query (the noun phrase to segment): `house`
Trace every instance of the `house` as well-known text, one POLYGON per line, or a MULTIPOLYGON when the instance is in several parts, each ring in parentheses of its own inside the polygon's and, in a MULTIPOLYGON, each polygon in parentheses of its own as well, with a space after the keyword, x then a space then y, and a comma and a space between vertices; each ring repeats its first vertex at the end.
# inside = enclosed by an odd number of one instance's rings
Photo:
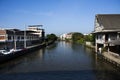
POLYGON ((75 33, 71 32, 66 34, 66 39, 72 39, 72 35, 75 33))
POLYGON ((96 44, 95 42, 96 47, 95 51, 98 52, 99 48, 105 48, 109 51, 119 54, 120 54, 120 14, 97 14, 95 17, 95 21, 94 34, 96 35, 95 40, 96 44))

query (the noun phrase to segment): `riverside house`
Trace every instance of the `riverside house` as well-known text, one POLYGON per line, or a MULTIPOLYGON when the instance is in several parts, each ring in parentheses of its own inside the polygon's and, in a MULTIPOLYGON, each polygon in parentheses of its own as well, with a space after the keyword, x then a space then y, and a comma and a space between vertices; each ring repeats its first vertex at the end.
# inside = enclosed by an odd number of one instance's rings
POLYGON ((95 51, 98 52, 101 47, 103 49, 104 48, 108 51, 115 52, 113 53, 120 54, 120 14, 99 14, 95 16, 95 22, 94 33, 96 36, 96 41, 95 39, 96 43, 96 47, 95 51))

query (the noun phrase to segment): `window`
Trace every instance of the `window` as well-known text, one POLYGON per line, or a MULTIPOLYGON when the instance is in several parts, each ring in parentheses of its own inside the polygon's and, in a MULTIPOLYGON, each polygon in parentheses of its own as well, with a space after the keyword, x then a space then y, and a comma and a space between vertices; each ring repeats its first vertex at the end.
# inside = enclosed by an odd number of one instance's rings
POLYGON ((21 38, 22 39, 24 39, 23 35, 21 38))
POLYGON ((11 40, 12 39, 11 36, 8 36, 8 40, 11 40))
POLYGON ((17 39, 20 40, 20 36, 18 36, 17 39))
POLYGON ((5 40, 5 36, 0 36, 0 40, 5 40))

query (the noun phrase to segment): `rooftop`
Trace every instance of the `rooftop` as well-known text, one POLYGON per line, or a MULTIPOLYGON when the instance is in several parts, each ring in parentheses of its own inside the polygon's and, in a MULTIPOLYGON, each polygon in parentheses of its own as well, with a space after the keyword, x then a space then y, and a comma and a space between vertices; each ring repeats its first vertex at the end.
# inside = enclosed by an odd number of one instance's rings
POLYGON ((99 24, 103 26, 103 30, 120 30, 120 14, 98 14, 97 13, 96 18, 98 22, 99 23, 101 23, 99 24))

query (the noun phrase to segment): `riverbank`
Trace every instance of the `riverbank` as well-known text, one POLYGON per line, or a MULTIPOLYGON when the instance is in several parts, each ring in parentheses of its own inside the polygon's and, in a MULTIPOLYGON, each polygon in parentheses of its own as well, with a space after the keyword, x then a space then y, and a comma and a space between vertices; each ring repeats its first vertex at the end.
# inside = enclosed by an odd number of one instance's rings
MULTIPOLYGON (((111 64, 115 67, 119 69, 120 71, 119 67, 120 69, 120 56, 115 53, 108 51, 110 52, 103 52, 100 56, 99 54, 99 58, 101 56, 104 61, 105 59, 105 61, 110 63, 111 64)), ((95 45, 94 47, 90 42, 86 42, 85 45, 87 47, 93 49, 95 49, 95 45)), ((97 54, 97 53, 96 52, 96 54, 97 54)))
MULTIPOLYGON (((110 52, 104 52, 102 53, 103 57, 106 61, 108 61, 116 67, 120 68, 120 56, 114 55, 115 53, 108 51, 110 52)), ((120 70, 120 69, 119 68, 119 70, 120 70)))
POLYGON ((0 63, 3 63, 18 57, 21 56, 25 55, 29 53, 33 52, 42 48, 50 45, 54 43, 54 41, 50 41, 48 42, 43 42, 43 43, 30 46, 26 47, 27 48, 22 49, 19 51, 13 52, 9 54, 5 55, 0 55, 0 63))
POLYGON ((92 42, 85 42, 85 46, 92 49, 95 49, 95 47, 92 42))
POLYGON ((109 64, 113 67, 118 71, 120 71, 120 56, 113 55, 116 53, 110 52, 104 52, 100 54, 99 53, 95 53, 98 55, 98 59, 100 59, 100 60, 109 64))

